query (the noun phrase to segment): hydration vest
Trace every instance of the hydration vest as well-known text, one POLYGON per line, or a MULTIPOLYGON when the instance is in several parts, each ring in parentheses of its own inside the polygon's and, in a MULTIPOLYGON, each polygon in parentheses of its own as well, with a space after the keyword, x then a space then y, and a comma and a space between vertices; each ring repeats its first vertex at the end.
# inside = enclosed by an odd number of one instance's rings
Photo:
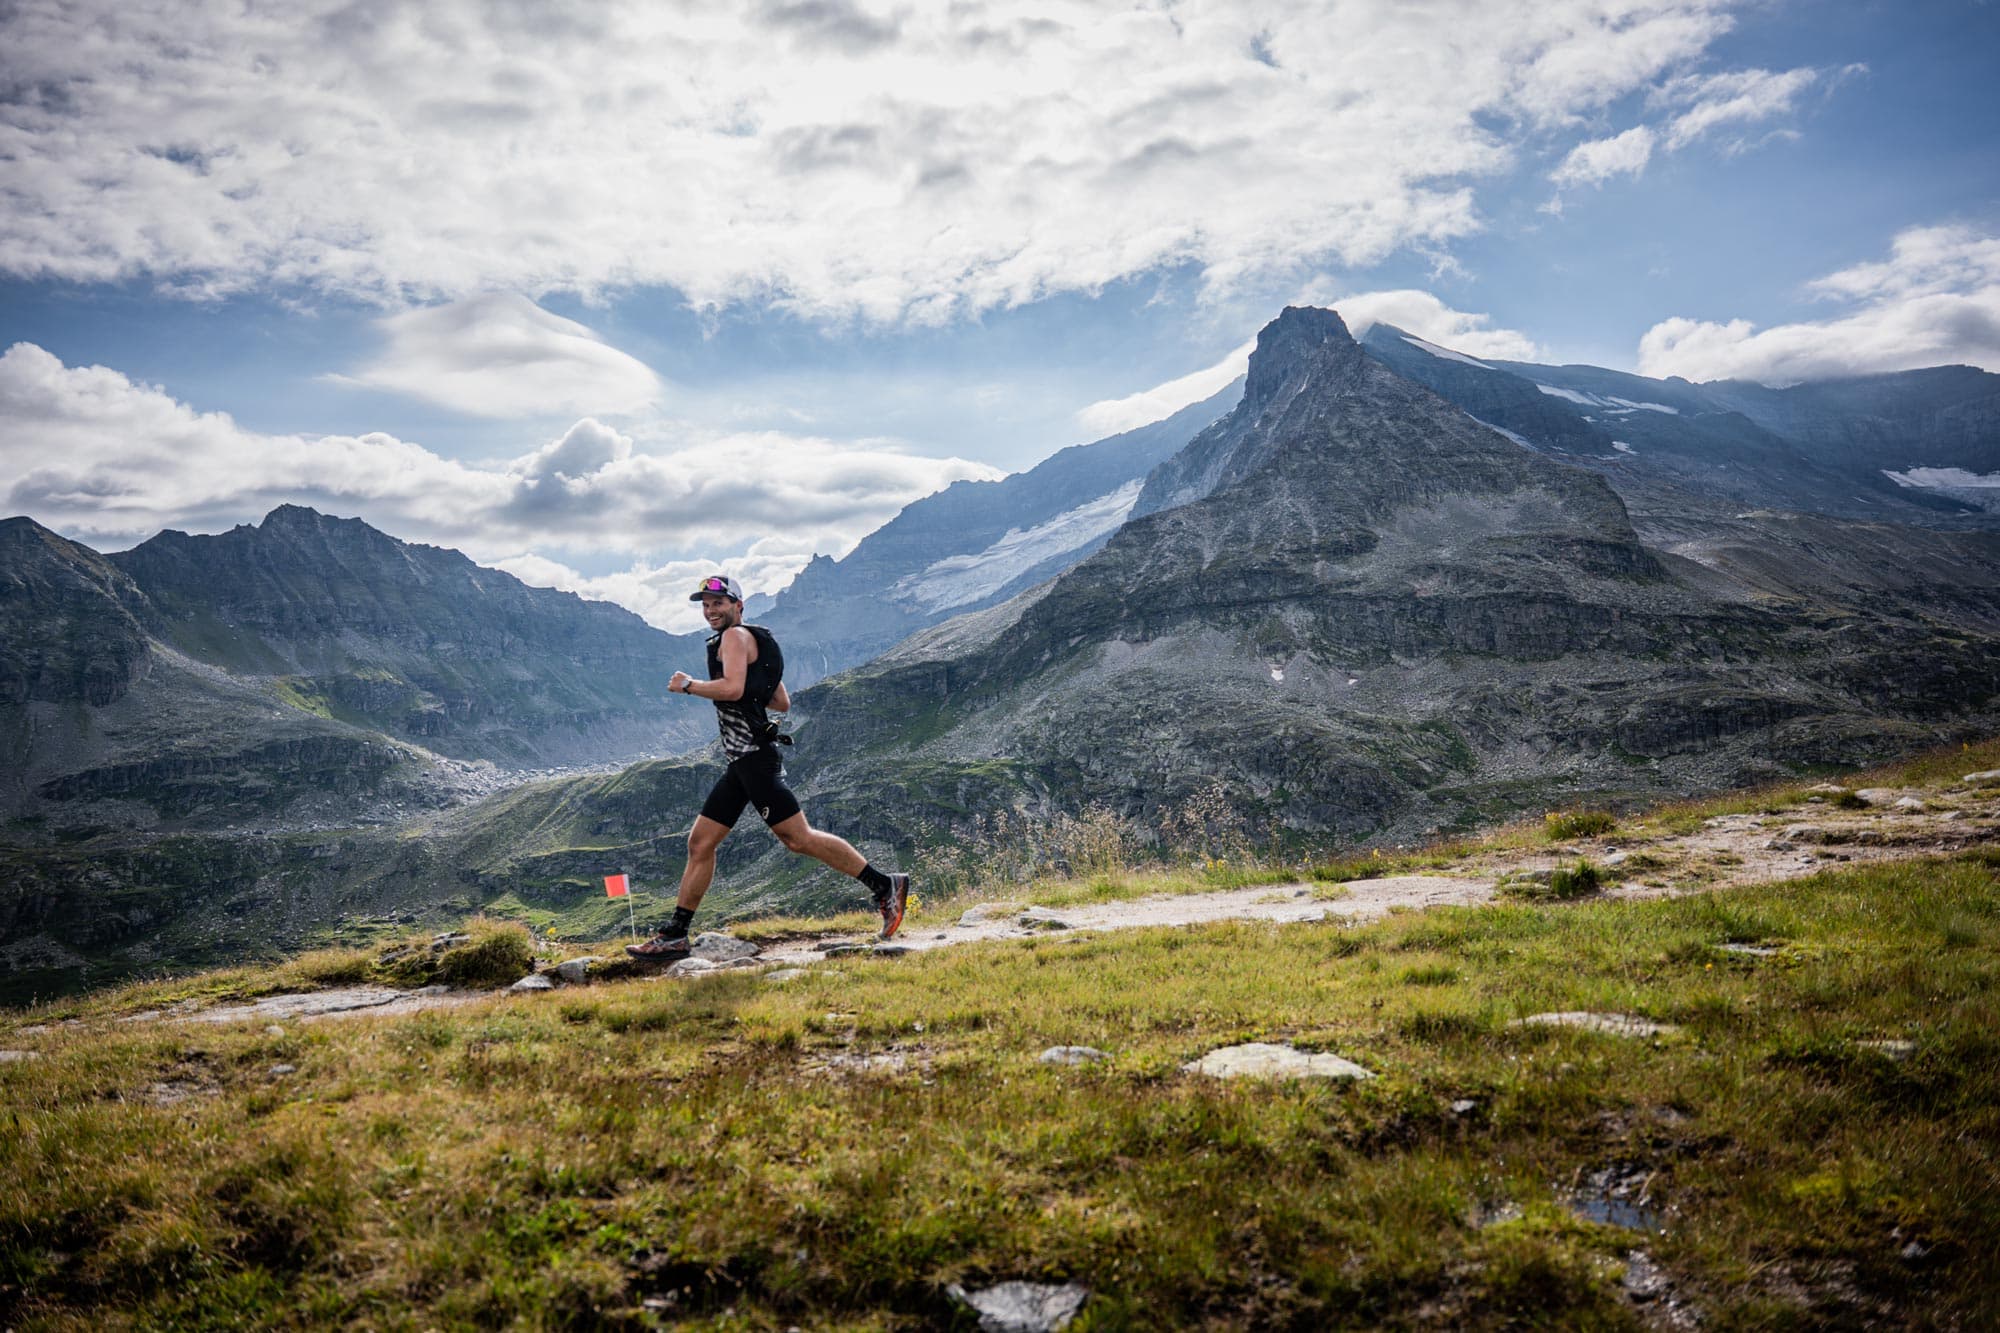
MULTIPOLYGON (((791 744, 791 737, 779 734, 779 724, 768 716, 767 706, 782 680, 783 654, 773 635, 764 626, 744 625, 757 643, 757 658, 747 666, 743 695, 736 701, 714 701, 724 750, 733 759, 774 743, 791 744)), ((717 632, 707 639, 707 662, 711 680, 724 676, 719 650, 723 632, 717 632)))

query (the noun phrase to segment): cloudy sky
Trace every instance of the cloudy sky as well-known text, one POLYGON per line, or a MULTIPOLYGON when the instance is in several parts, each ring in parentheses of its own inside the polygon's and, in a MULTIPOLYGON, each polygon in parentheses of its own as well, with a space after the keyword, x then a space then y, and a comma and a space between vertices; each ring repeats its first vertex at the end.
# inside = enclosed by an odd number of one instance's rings
POLYGON ((296 500, 687 627, 682 584, 716 567, 772 590, 817 551, 838 555, 912 499, 960 478, 998 477, 1071 445, 1152 420, 1228 381, 1255 330, 1287 302, 1313 301, 1476 353, 1775 383, 1952 361, 2000 369, 2000 105, 1992 80, 2000 4, 1947 0, 1330 0, 1317 3, 800 0, 613 4, 19 0, 0 15, 0 507, 107 550, 170 528, 214 532, 296 500))

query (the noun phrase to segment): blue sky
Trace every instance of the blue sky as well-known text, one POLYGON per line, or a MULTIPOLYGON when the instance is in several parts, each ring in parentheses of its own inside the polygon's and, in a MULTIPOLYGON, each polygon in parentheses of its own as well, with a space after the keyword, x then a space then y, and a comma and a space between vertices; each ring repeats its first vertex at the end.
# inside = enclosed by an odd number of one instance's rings
POLYGON ((0 506, 107 550, 168 527, 215 531, 295 499, 688 628, 679 586, 713 565, 772 589, 819 550, 839 554, 914 498, 958 478, 994 476, 1172 409, 1229 378, 1255 330, 1287 302, 1319 302, 1475 353, 1774 383, 1959 360, 2000 370, 1999 4, 1693 0, 1107 5, 1046 0, 916 8, 853 0, 583 9, 449 2, 413 9, 368 1, 265 16, 237 5, 24 4, 0 20, 0 348, 0 506))

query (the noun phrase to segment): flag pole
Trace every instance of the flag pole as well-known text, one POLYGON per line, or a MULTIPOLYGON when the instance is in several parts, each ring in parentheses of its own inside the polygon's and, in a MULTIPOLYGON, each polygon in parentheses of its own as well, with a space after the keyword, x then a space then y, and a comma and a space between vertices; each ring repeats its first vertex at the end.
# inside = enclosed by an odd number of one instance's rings
POLYGON ((627 878, 628 891, 627 895, 628 909, 628 924, 633 940, 637 941, 636 924, 631 888, 632 884, 629 868, 625 868, 623 872, 627 878))

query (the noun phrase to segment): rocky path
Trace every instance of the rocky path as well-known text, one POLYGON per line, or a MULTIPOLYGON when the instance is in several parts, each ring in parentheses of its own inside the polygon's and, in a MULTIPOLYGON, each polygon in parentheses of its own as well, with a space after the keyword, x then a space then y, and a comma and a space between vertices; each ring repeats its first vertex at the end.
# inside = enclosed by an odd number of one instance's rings
MULTIPOLYGON (((680 976, 733 967, 775 967, 779 979, 831 958, 854 954, 897 954, 1054 932, 1064 933, 1194 925, 1226 920, 1290 922, 1375 919, 1393 910, 1480 904, 1494 899, 1503 878, 1537 875, 1584 857, 1604 868, 1614 881, 1599 897, 1653 898, 1803 877, 1841 863, 1869 863, 1951 852, 1982 844, 2000 844, 2000 771, 1920 788, 1816 788, 1806 803, 1774 814, 1748 813, 1712 817, 1691 831, 1671 832, 1643 820, 1600 837, 1529 849, 1498 849, 1473 855, 1441 873, 1391 875, 1332 885, 1290 884, 1191 894, 1166 894, 1057 908, 1037 907, 1029 900, 978 904, 947 926, 913 920, 892 943, 850 934, 807 937, 756 947, 724 936, 706 935, 694 958, 661 974, 680 976)), ((397 1014, 476 999, 488 992, 405 991, 369 986, 263 998, 225 1007, 181 1006, 129 1016, 125 1021, 166 1020, 216 1022, 304 1021, 355 1014, 397 1014)), ((559 977, 553 968, 522 983, 528 990, 585 980, 590 968, 572 961, 559 977)))

